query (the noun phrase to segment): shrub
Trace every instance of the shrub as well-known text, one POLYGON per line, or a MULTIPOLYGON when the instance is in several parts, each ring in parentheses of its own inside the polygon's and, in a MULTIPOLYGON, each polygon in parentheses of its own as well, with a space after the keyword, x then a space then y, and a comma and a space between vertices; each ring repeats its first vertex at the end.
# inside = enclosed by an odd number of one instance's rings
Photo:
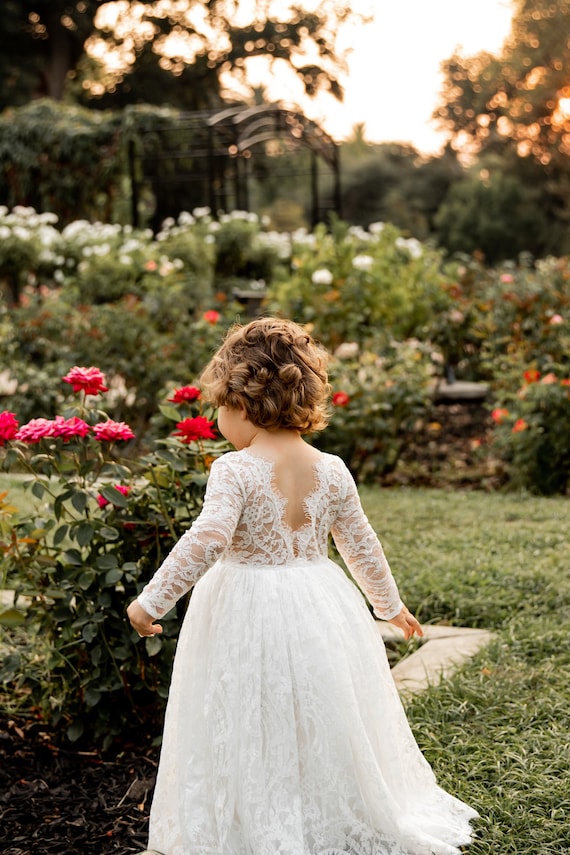
POLYGON ((31 477, 27 484, 38 506, 22 512, 4 508, 2 534, 4 586, 15 590, 14 607, 0 615, 0 625, 25 628, 27 643, 13 646, 2 667, 3 680, 28 707, 35 706, 74 741, 81 737, 107 745, 127 726, 157 726, 168 690, 170 666, 179 623, 174 612, 164 618, 164 633, 140 644, 125 618, 125 609, 200 510, 209 466, 225 445, 211 438, 211 413, 201 407, 199 398, 176 397, 162 408, 164 418, 183 425, 182 437, 171 435, 156 441, 152 451, 136 461, 121 454, 120 447, 134 435, 127 425, 107 419, 94 405, 105 388, 105 377, 96 369, 76 369, 67 376, 82 396, 79 405, 68 407, 53 420, 35 419, 20 427, 13 413, 0 414, 0 445, 4 446, 3 467, 27 471, 31 477), (190 442, 186 426, 198 416, 199 438, 190 442), (27 610, 20 605, 26 596, 30 600, 27 610))
POLYGON ((496 426, 496 445, 508 464, 511 487, 527 489, 532 492, 547 495, 566 492, 570 486, 570 370, 554 364, 548 372, 542 375, 536 368, 527 368, 519 379, 519 387, 515 391, 501 390, 492 413, 496 426))
POLYGON ((331 381, 333 388, 331 421, 326 431, 316 436, 314 443, 321 449, 341 456, 359 481, 372 481, 394 471, 411 432, 426 414, 431 398, 431 383, 433 370, 429 350, 416 341, 392 342, 379 353, 368 351, 359 353, 357 343, 341 345, 337 352, 338 356, 331 366, 331 381))

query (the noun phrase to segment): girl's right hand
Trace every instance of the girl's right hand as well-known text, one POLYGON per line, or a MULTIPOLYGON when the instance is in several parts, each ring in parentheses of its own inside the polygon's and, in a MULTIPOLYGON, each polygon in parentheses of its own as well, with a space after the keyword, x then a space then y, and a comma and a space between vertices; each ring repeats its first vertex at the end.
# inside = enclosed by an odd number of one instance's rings
POLYGON ((134 600, 127 608, 127 615, 132 626, 136 630, 140 637, 148 637, 162 632, 162 626, 153 622, 156 619, 146 612, 138 602, 138 600, 134 600))
POLYGON ((402 630, 405 638, 407 640, 415 634, 422 637, 424 633, 420 624, 417 620, 409 611, 406 606, 403 606, 399 614, 392 618, 388 622, 402 630))

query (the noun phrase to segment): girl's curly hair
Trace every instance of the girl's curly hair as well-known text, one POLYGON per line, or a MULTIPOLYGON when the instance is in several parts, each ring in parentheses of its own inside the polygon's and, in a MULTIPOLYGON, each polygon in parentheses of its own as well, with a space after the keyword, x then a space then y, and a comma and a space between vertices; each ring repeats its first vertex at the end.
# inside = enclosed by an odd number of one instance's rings
POLYGON ((204 398, 217 406, 226 406, 233 409, 244 409, 248 418, 253 424, 266 429, 291 428, 303 433, 309 433, 323 429, 328 421, 327 401, 330 391, 327 374, 328 354, 302 327, 289 320, 266 317, 255 320, 244 326, 236 325, 229 330, 223 344, 203 371, 200 380, 204 398))

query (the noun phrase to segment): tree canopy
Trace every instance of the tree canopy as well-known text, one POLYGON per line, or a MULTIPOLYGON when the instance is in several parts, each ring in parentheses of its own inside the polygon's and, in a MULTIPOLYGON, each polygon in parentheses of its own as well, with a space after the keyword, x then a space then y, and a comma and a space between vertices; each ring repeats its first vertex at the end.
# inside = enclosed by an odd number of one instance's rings
POLYGON ((347 0, 320 0, 308 3, 280 3, 273 8, 270 2, 256 2, 253 7, 238 0, 115 0, 101 3, 94 0, 6 0, 0 22, 0 71, 3 79, 0 108, 24 104, 34 97, 68 98, 95 106, 108 107, 140 102, 166 104, 187 109, 214 108, 227 99, 232 80, 244 81, 249 59, 261 56, 288 69, 299 77, 307 94, 314 95, 324 90, 341 99, 343 91, 337 75, 344 65, 335 45, 338 27, 352 15, 347 0))
POLYGON ((456 53, 444 65, 445 80, 441 105, 436 112, 436 117, 449 132, 455 147, 476 151, 513 146, 520 157, 532 156, 544 165, 563 163, 570 153, 570 41, 569 36, 570 0, 516 0, 511 32, 499 57, 485 52, 466 58, 456 53))

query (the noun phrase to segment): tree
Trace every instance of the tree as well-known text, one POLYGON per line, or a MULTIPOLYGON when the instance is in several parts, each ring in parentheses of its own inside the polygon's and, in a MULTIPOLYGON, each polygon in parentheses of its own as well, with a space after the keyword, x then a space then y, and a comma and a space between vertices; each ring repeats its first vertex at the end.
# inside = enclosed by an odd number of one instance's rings
POLYGON ((209 0, 205 3, 194 0, 136 0, 103 3, 92 0, 31 0, 25 3, 7 0, 0 24, 1 67, 5 71, 0 107, 19 105, 43 94, 59 100, 66 96, 108 107, 110 98, 114 107, 141 101, 194 109, 218 106, 225 97, 224 85, 230 76, 244 80, 249 58, 263 56, 292 70, 301 80, 309 96, 326 89, 339 99, 343 94, 337 75, 343 63, 334 46, 338 27, 352 15, 347 0, 324 0, 311 12, 298 5, 278 5, 279 15, 273 14, 269 3, 257 2, 248 20, 238 0, 209 0))
POLYGON ((455 53, 443 66, 445 78, 441 105, 434 115, 449 133, 456 149, 468 147, 473 153, 485 149, 499 150, 511 145, 521 157, 532 156, 543 165, 564 166, 570 152, 570 41, 568 37, 570 22, 570 0, 517 0, 510 34, 499 57, 484 52, 466 59, 455 53))
POLYGON ((33 98, 48 96, 56 100, 62 99, 69 76, 73 74, 83 54, 86 41, 93 32, 95 15, 102 3, 91 0, 16 0, 4 0, 0 22, 0 68, 3 84, 0 93, 0 108, 23 105, 33 98))

